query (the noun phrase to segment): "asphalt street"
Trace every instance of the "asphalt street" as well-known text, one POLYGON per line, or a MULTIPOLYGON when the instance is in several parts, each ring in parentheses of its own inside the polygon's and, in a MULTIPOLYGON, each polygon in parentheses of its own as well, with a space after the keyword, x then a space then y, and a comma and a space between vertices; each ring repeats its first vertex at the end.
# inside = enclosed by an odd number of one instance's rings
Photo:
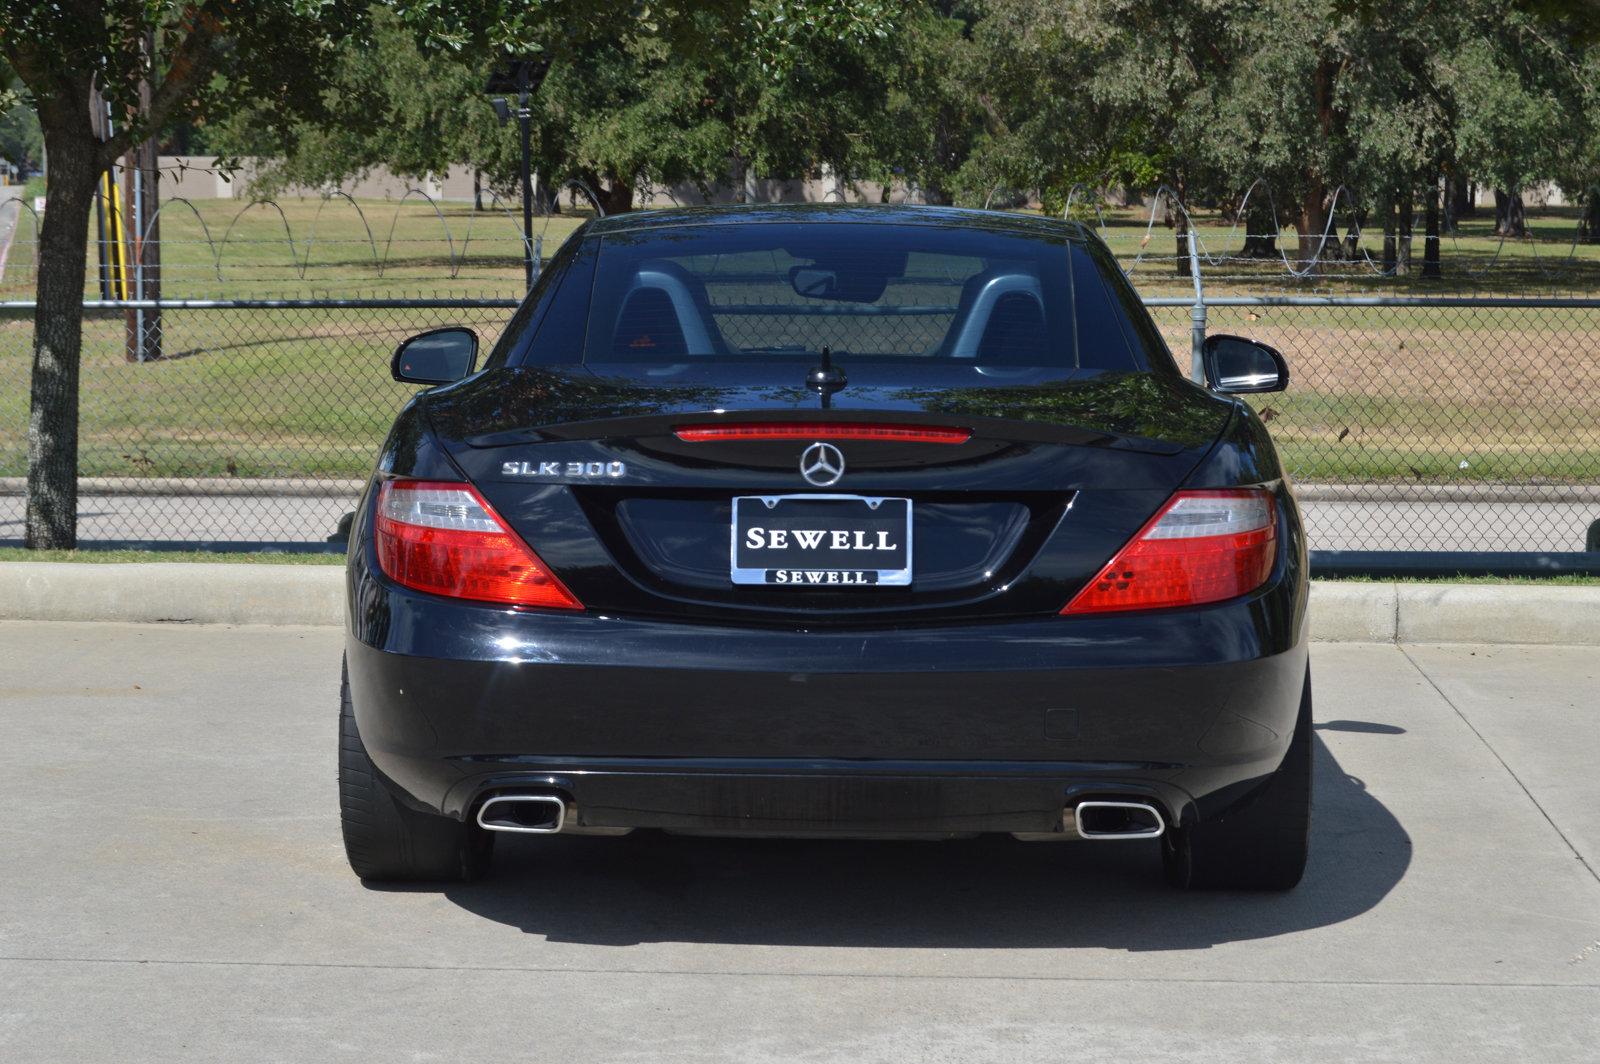
MULTIPOLYGON (((1362 501, 1302 500, 1310 548, 1320 550, 1533 551, 1582 551, 1585 547, 1587 526, 1600 518, 1600 502, 1512 502, 1398 501, 1376 498, 1362 501)), ((173 495, 84 495, 80 500, 78 536, 85 547, 108 541, 151 540, 197 542, 321 542, 334 531, 341 516, 355 508, 356 497, 173 495)), ((21 494, 0 495, 0 542, 22 539, 25 501, 21 494)))
POLYGON ((12 1064, 94 1061, 889 1061, 1594 1062, 1600 1052, 1600 656, 1592 649, 1327 644, 1315 647, 1317 792, 1312 863, 1305 884, 1289 895, 1179 894, 1160 883, 1155 844, 752 842, 667 837, 515 839, 500 848, 491 881, 442 889, 367 889, 349 874, 339 845, 334 766, 340 633, 331 629, 0 623, 0 906, 0 1059, 12 1064))
POLYGON ((13 205, 12 201, 22 199, 22 186, 14 185, 0 186, 0 281, 4 281, 6 264, 8 260, 11 243, 21 214, 20 205, 13 205))

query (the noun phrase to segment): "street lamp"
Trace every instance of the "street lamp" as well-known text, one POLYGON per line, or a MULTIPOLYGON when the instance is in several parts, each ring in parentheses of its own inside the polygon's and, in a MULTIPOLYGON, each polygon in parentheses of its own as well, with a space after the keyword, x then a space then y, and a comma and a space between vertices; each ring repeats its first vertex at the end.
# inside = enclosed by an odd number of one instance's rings
POLYGON ((525 276, 527 287, 532 288, 537 270, 532 233, 532 201, 533 195, 530 150, 531 122, 530 97, 536 91, 548 72, 550 61, 547 57, 504 57, 492 71, 485 89, 487 93, 515 93, 518 102, 514 110, 503 96, 490 101, 502 126, 515 117, 520 126, 522 203, 523 209, 525 276))

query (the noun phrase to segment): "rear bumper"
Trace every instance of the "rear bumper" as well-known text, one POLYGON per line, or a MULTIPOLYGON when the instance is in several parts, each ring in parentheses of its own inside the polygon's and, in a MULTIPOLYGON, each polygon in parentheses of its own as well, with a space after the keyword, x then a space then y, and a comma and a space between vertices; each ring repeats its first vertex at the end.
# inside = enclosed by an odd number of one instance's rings
POLYGON ((1135 795, 1158 802, 1171 823, 1214 816, 1280 764, 1294 727, 1306 665, 1303 582, 1276 581, 1244 600, 1190 610, 1089 618, 1047 618, 972 625, 805 631, 499 610, 406 593, 356 566, 351 573, 351 631, 347 641, 352 696, 361 735, 381 772, 420 807, 464 818, 490 793, 524 789, 559 792, 574 802, 578 827, 649 827, 712 832, 898 834, 1053 831, 1064 806, 1079 798, 1135 795))

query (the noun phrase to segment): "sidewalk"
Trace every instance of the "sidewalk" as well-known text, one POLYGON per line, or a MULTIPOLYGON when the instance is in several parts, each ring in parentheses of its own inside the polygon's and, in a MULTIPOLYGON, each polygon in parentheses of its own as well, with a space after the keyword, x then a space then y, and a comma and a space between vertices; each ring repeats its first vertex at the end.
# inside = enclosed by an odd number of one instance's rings
POLYGON ((1097 1061, 1161 1064, 1591 1064, 1600 1041, 1600 775, 1599 675, 1593 649, 1313 645, 1315 794, 1310 863, 1303 885, 1288 894, 1179 893, 1161 883, 1157 843, 1023 843, 1001 838, 929 843, 702 839, 641 832, 625 838, 504 836, 489 881, 443 887, 363 888, 342 857, 333 773, 341 635, 335 629, 0 623, 0 799, 10 811, 0 869, 0 1055, 8 1064, 447 1061, 637 1061, 708 1064, 1097 1061))

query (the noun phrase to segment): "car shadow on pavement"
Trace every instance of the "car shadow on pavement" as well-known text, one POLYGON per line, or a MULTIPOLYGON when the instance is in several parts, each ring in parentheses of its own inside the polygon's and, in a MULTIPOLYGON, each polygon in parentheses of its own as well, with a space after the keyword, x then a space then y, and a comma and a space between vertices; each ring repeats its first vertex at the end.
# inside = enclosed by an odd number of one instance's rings
POLYGON ((1154 842, 1023 843, 1004 837, 945 842, 897 842, 711 839, 638 832, 626 837, 501 838, 489 880, 446 888, 445 897, 472 913, 556 941, 611 945, 662 942, 941 948, 1101 947, 1136 951, 1204 948, 1217 943, 1262 938, 1337 923, 1372 909, 1403 877, 1411 860, 1411 838, 1358 778, 1347 775, 1319 738, 1316 743, 1312 857, 1304 882, 1285 894, 1179 892, 1162 881, 1159 852, 1154 842))

